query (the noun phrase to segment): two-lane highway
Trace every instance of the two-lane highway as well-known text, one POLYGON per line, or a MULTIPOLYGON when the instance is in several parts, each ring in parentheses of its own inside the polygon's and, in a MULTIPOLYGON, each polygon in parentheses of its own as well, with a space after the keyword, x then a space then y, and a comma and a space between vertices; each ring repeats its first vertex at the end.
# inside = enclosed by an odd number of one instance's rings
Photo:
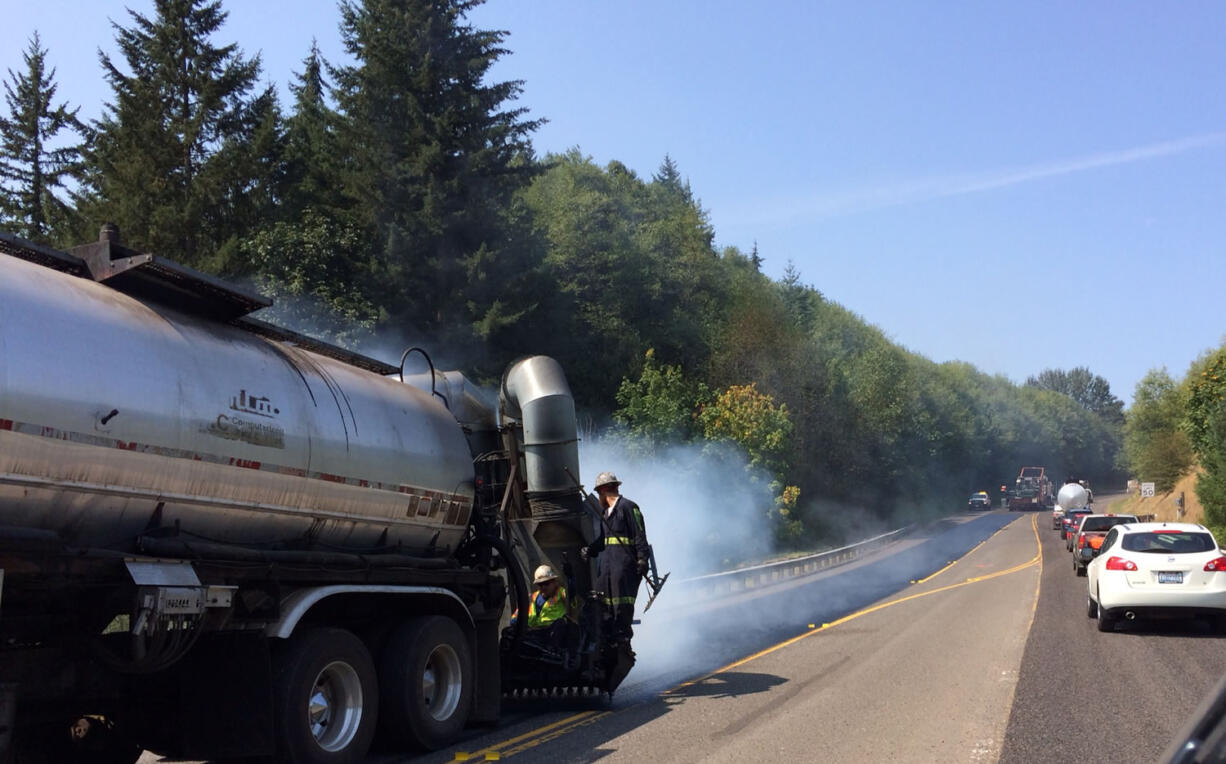
POLYGON ((627 695, 620 692, 611 706, 572 706, 569 713, 538 714, 424 759, 433 762, 524 756, 525 760, 761 761, 782 759, 841 761, 994 761, 999 752, 1029 624, 1034 616, 1040 565, 1037 518, 999 513, 948 524, 830 575, 749 598, 701 618, 658 625, 686 646, 686 665, 720 664, 733 647, 757 642, 758 650, 666 687, 652 686, 676 674, 645 658, 658 637, 644 626, 635 642, 646 667, 627 695), (866 599, 850 614, 845 605, 888 584, 896 592, 882 600, 866 599), (791 624, 791 638, 762 643, 762 636, 779 636, 791 624), (953 564, 933 557, 957 548, 953 564))

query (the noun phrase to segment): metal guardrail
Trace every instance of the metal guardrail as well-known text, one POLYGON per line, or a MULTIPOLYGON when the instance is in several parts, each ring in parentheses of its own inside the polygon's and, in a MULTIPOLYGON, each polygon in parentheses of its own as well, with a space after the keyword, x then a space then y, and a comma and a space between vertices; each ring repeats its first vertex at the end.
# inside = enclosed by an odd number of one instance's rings
POLYGON ((885 545, 910 529, 910 526, 876 536, 854 544, 823 552, 734 570, 683 579, 676 583, 683 589, 687 602, 703 601, 770 586, 784 581, 809 575, 856 560, 868 552, 885 545))

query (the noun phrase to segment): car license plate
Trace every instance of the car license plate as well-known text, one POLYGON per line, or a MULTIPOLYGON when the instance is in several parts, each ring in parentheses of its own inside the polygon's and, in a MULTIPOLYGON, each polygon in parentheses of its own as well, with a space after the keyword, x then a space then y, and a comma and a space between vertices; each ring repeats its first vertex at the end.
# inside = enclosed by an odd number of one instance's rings
POLYGON ((1183 581, 1183 573, 1178 571, 1174 572, 1157 572, 1157 580, 1159 584, 1169 583, 1176 584, 1181 584, 1183 581))

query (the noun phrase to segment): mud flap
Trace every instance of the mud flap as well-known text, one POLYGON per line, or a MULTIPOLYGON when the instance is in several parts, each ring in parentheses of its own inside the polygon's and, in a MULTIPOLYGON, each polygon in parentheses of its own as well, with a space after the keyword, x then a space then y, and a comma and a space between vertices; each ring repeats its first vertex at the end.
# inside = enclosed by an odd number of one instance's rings
POLYGON ((480 724, 491 724, 498 721, 501 703, 501 657, 499 620, 495 618, 486 618, 477 621, 476 625, 474 662, 475 666, 475 680, 472 709, 469 718, 470 722, 480 724))

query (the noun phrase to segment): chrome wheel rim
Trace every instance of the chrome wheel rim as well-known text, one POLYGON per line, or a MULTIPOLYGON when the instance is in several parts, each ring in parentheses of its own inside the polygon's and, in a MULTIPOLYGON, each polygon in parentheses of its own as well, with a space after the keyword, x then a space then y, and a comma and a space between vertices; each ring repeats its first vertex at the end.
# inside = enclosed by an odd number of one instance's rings
POLYGON ((448 721, 457 711, 463 688, 463 680, 459 656, 450 645, 443 644, 435 647, 427 658, 422 676, 422 705, 433 719, 440 722, 448 721))
POLYGON ((342 751, 352 743, 358 731, 363 716, 363 695, 361 681, 355 669, 348 663, 336 661, 326 665, 315 679, 307 705, 308 725, 315 740, 321 749, 330 752, 342 751))

